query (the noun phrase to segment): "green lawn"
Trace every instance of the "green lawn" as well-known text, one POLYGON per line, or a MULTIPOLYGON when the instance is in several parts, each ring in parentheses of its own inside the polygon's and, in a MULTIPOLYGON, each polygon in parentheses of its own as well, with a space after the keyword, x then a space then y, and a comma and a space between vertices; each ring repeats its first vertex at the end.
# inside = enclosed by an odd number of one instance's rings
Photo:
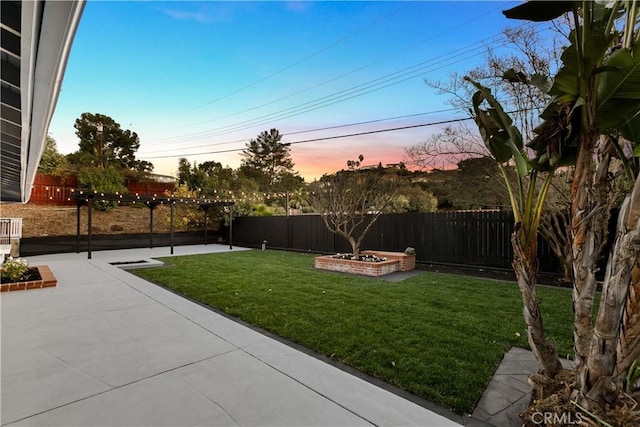
MULTIPOLYGON (((138 270, 136 274, 269 331, 449 408, 459 413, 471 413, 506 351, 513 346, 527 347, 520 295, 516 284, 462 276, 428 273, 397 283, 384 282, 378 279, 343 275, 313 269, 313 255, 269 250, 163 258, 166 267, 138 270)), ((538 293, 548 335, 557 344, 560 354, 567 355, 572 351, 572 314, 570 290, 538 287, 538 293)))

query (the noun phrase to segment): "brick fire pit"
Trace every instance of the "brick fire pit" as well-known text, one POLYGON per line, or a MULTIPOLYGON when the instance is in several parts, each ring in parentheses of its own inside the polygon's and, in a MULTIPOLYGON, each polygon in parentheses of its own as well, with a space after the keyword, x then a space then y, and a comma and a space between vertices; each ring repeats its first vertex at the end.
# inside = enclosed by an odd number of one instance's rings
POLYGON ((386 261, 376 262, 369 262, 352 260, 335 258, 334 255, 320 256, 316 257, 314 261, 315 268, 320 269, 376 277, 392 273, 396 271, 409 271, 415 269, 415 254, 409 254, 401 252, 369 251, 362 251, 360 255, 374 255, 380 258, 386 258, 386 261))

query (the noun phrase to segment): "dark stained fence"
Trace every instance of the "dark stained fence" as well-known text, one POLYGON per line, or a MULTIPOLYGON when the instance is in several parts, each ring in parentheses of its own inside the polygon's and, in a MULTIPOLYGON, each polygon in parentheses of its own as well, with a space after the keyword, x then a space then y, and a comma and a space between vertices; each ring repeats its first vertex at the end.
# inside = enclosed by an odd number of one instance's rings
MULTIPOLYGON (((417 262, 422 263, 447 264, 510 269, 512 260, 511 237, 513 220, 511 214, 500 212, 446 212, 442 213, 414 213, 381 215, 361 244, 362 250, 371 249, 389 251, 403 251, 408 247, 415 247, 417 262)), ((247 217, 235 218, 233 224, 233 245, 260 248, 264 240, 268 248, 330 254, 351 252, 351 247, 345 239, 329 232, 320 215, 297 215, 299 216, 247 217)), ((63 252, 76 252, 76 236, 22 238, 21 243, 21 256, 63 252)), ((94 250, 148 247, 148 234, 134 235, 93 235, 92 245, 94 250)), ((556 273, 561 272, 559 263, 544 240, 539 238, 539 259, 541 272, 556 273)), ((205 243, 203 232, 175 233, 174 245, 199 244, 205 243)), ((227 244, 228 229, 224 228, 218 232, 209 236, 208 243, 217 243, 220 239, 227 244)), ((169 234, 156 233, 153 238, 155 246, 169 246, 169 234)), ((81 235, 79 248, 83 252, 87 250, 87 236, 81 235)), ((610 224, 616 224, 613 217, 610 224)), ((601 262, 603 271, 605 259, 601 262)), ((615 233, 610 233, 610 241, 615 233)))
MULTIPOLYGON (((34 237, 20 239, 20 256, 26 257, 45 254, 64 253, 71 253, 76 252, 77 244, 76 236, 49 236, 45 237, 34 237)), ((96 251, 103 250, 111 250, 149 247, 149 233, 139 234, 105 235, 92 235, 92 250, 96 251)), ((204 244, 204 235, 202 231, 195 232, 180 232, 174 234, 174 246, 204 244)), ((170 246, 171 238, 169 233, 156 233, 153 237, 154 247, 170 246)), ((80 252, 86 252, 88 248, 87 236, 83 234, 80 238, 80 252)), ((208 244, 217 243, 214 237, 209 236, 208 244)))
MULTIPOLYGON (((511 240, 513 221, 511 214, 497 211, 468 212, 414 213, 381 215, 363 241, 361 248, 389 251, 404 251, 408 246, 416 249, 417 262, 480 266, 496 268, 511 268, 512 255, 511 240)), ((351 252, 351 247, 345 239, 329 232, 320 215, 299 215, 301 216, 245 217, 236 218, 233 225, 233 240, 238 246, 260 247, 264 240, 269 248, 325 253, 351 252)), ((560 272, 559 263, 541 237, 539 241, 540 270, 544 272, 560 272)))
POLYGON ((500 212, 445 212, 441 213, 420 214, 413 220, 419 240, 416 244, 416 251, 419 247, 426 253, 425 261, 443 263, 478 265, 497 267, 509 267, 512 253, 510 244, 511 224, 511 216, 500 212))

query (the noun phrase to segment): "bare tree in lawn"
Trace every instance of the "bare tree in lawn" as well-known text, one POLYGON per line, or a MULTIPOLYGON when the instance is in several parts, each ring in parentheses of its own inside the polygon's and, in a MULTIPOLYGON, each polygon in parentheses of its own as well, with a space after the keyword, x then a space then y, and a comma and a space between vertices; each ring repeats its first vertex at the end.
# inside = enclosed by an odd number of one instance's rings
POLYGON ((321 214, 325 224, 330 231, 346 239, 351 245, 352 253, 355 258, 359 257, 362 241, 384 210, 396 197, 400 184, 396 176, 384 176, 374 170, 356 170, 363 158, 361 155, 359 161, 348 161, 349 170, 343 170, 331 175, 325 175, 318 181, 310 184, 309 204, 321 214))

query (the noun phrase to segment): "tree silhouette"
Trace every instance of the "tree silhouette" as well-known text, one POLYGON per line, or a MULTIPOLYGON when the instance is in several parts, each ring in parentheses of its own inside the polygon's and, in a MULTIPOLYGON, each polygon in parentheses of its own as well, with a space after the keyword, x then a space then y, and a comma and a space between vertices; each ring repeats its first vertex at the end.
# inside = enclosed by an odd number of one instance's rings
POLYGON ((274 185, 279 182, 288 174, 295 174, 293 170, 294 164, 291 158, 289 144, 281 143, 282 135, 278 130, 274 128, 268 131, 264 131, 259 134, 256 139, 250 140, 242 154, 241 171, 248 177, 254 179, 260 183, 261 190, 271 190, 274 185))

